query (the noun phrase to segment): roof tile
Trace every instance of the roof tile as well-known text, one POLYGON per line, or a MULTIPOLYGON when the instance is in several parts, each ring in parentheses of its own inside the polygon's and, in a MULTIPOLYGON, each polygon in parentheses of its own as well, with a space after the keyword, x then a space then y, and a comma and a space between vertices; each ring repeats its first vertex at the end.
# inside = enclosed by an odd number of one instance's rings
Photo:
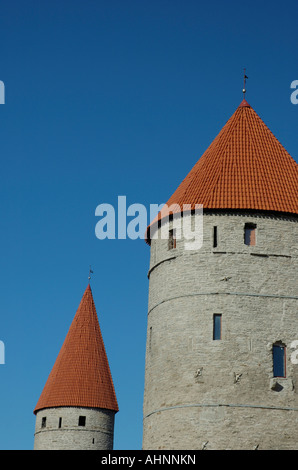
POLYGON ((118 412, 118 406, 111 374, 97 315, 90 285, 87 286, 77 311, 55 363, 33 413, 41 409, 65 406, 101 408, 118 412))
POLYGON ((183 204, 190 204, 193 210, 196 204, 202 204, 204 209, 224 209, 255 210, 279 212, 298 214, 298 165, 276 138, 258 115, 244 99, 211 144, 186 177, 148 228, 146 239, 148 244, 158 221, 169 215, 167 208, 173 204, 177 205, 176 213, 183 212, 183 204))

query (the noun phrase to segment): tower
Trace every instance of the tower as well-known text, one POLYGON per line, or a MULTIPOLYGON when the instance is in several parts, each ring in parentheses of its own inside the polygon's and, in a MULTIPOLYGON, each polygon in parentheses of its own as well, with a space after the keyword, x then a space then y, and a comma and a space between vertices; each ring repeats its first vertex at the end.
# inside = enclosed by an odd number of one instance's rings
POLYGON ((109 450, 113 449, 114 423, 114 417, 118 410, 118 406, 111 374, 97 315, 90 284, 86 289, 55 363, 35 408, 36 419, 34 449, 39 450, 109 450))
POLYGON ((293 343, 298 337, 298 166, 249 104, 244 99, 217 136, 171 197, 165 207, 147 229, 147 242, 150 246, 149 293, 144 402, 143 449, 298 449, 298 364, 293 359, 293 343), (203 204, 203 243, 199 249, 187 250, 184 236, 177 237, 176 220, 187 221, 196 228, 195 204, 203 204), (169 234, 167 239, 161 237, 162 229, 169 234), (184 204, 189 205, 189 210, 182 209, 184 204), (169 218, 167 208, 173 208, 169 218))

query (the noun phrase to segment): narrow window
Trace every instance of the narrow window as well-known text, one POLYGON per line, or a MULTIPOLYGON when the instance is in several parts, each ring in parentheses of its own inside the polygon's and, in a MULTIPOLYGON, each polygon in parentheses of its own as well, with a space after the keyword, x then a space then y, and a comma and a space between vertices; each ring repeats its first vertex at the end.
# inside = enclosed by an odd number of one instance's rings
POLYGON ((92 442, 93 445, 95 443, 95 439, 93 437, 92 442))
POLYGON ((78 426, 85 426, 86 422, 86 416, 79 416, 78 426))
POLYGON ((256 224, 247 223, 245 224, 244 233, 244 243, 249 246, 255 246, 256 244, 256 224))
POLYGON ((61 428, 62 426, 62 417, 59 417, 59 423, 58 427, 61 428))
POLYGON ((149 334, 149 350, 151 353, 152 338, 152 327, 150 327, 149 334))
POLYGON ((213 229, 213 247, 216 248, 218 244, 217 235, 217 226, 214 226, 213 229))
POLYGON ((171 229, 173 230, 169 230, 169 236, 168 245, 168 249, 171 250, 175 248, 176 248, 176 236, 175 229, 171 229))
POLYGON ((285 350, 285 346, 278 344, 274 344, 273 347, 273 373, 274 377, 284 377, 286 376, 285 369, 285 356, 286 358, 285 350))
POLYGON ((213 317, 213 340, 221 340, 222 332, 222 315, 220 314, 214 314, 213 317))
POLYGON ((46 417, 42 417, 41 427, 44 428, 46 427, 46 417))

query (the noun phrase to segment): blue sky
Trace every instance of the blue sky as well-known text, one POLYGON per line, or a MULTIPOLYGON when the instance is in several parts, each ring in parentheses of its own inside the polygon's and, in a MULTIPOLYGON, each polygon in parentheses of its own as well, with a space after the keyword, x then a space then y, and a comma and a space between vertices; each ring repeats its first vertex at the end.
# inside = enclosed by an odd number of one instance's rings
POLYGON ((0 106, 0 156, 1 160, 0 187, 0 253, 1 267, 0 338, 5 344, 6 361, 0 368, 0 449, 33 449, 35 419, 33 410, 69 328, 87 284, 90 263, 94 272, 91 285, 113 377, 120 409, 116 417, 115 449, 140 449, 142 444, 142 418, 148 290, 149 249, 143 240, 98 240, 95 235, 95 208, 102 203, 117 205, 118 195, 126 195, 128 205, 135 203, 149 205, 166 201, 211 142, 242 100, 243 67, 247 68, 247 100, 293 157, 298 160, 297 136, 298 106, 290 103, 291 82, 297 79, 298 5, 296 0, 277 1, 253 0, 249 2, 227 1, 136 0, 8 1, 0 0, 1 79, 5 84, 5 105, 0 106))

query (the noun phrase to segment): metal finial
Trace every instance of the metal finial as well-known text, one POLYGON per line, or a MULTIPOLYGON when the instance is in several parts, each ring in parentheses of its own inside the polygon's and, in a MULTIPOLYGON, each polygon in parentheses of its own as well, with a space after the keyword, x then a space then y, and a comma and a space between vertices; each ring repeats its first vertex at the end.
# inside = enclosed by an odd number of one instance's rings
POLYGON ((246 79, 248 79, 248 78, 246 74, 246 70, 244 67, 244 78, 243 93, 243 97, 245 100, 246 86, 246 79))
POLYGON ((89 270, 89 274, 88 279, 90 283, 91 278, 91 274, 93 274, 93 269, 92 271, 91 266, 90 264, 89 270))

